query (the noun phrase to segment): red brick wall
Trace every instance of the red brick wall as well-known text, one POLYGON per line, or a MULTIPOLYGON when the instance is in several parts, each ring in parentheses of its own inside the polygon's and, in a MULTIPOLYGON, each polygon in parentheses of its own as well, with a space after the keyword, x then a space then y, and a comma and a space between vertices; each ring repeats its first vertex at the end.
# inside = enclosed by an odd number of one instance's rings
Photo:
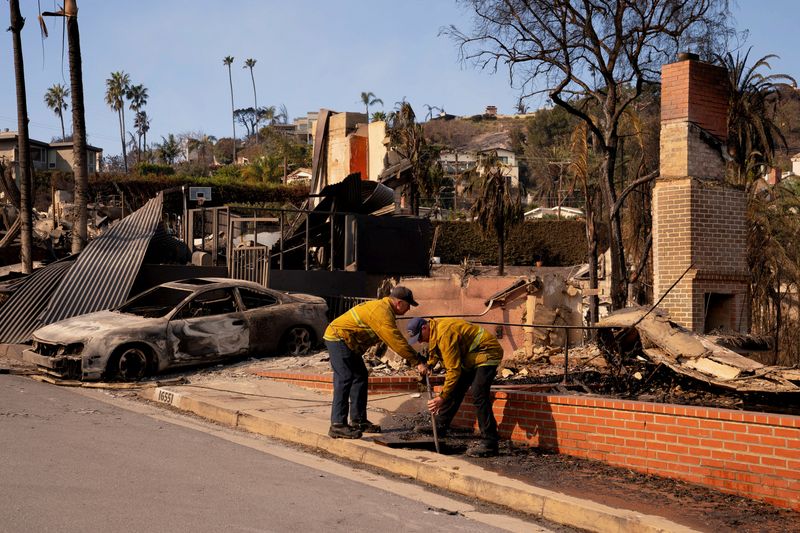
POLYGON ((728 106, 727 73, 725 68, 694 60, 687 60, 662 66, 662 122, 677 120, 686 120, 696 123, 723 141, 727 136, 727 114, 728 106))
MULTIPOLYGON (((800 417, 699 407, 671 405, 598 398, 552 395, 513 391, 495 391, 494 410, 502 437, 565 454, 601 461, 645 473, 683 480, 800 511, 800 417)), ((474 427, 474 411, 468 397, 453 424, 464 427, 474 427)))

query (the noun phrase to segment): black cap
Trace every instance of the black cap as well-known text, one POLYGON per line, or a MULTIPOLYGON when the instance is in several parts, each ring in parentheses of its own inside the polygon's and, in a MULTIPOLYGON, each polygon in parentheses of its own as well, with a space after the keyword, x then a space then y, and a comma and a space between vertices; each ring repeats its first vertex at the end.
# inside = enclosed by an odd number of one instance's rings
POLYGON ((412 306, 418 306, 419 304, 414 300, 412 291, 406 287, 397 285, 390 291, 390 296, 399 300, 403 300, 412 306))

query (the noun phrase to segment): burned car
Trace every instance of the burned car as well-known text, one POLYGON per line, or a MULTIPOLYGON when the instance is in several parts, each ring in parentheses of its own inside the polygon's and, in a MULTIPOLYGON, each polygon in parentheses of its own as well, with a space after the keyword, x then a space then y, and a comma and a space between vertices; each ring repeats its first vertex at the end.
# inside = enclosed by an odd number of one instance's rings
POLYGON ((56 322, 34 331, 32 348, 23 352, 23 358, 49 374, 64 378, 89 380, 108 379, 134 380, 172 368, 218 361, 229 357, 263 355, 280 350, 293 354, 305 354, 321 342, 327 322, 325 300, 315 296, 269 290, 254 282, 219 278, 195 278, 161 284, 132 298, 115 309, 82 315, 56 322))

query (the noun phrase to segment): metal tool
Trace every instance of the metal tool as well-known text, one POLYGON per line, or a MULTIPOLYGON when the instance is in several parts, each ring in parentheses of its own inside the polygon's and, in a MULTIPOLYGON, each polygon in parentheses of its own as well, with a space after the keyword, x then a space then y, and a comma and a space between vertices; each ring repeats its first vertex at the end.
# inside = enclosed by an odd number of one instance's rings
MULTIPOLYGON (((435 448, 437 453, 441 454, 440 445, 438 437, 437 427, 435 415, 431 412, 431 419, 435 448)), ((429 399, 432 400, 433 398, 433 391, 430 382, 428 374, 426 374, 425 378, 429 399)))

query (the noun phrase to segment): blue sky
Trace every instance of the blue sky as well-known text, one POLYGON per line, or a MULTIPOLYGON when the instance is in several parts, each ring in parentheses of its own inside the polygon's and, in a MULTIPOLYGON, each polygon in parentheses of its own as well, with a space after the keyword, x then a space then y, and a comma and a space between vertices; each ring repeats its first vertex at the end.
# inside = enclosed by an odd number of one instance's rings
MULTIPOLYGON (((199 131, 219 137, 231 135, 228 75, 221 58, 234 55, 233 81, 236 107, 248 107, 254 102, 249 72, 242 68, 245 58, 256 58, 255 74, 259 105, 286 105, 291 118, 322 108, 361 111, 360 92, 373 91, 389 110, 404 96, 423 118, 426 104, 442 106, 450 113, 462 115, 479 113, 491 103, 502 113, 512 113, 519 93, 510 86, 506 71, 491 74, 459 63, 457 48, 448 38, 437 36, 441 27, 451 24, 467 29, 470 15, 452 0, 229 0, 225 2, 204 0, 78 0, 89 142, 112 155, 120 152, 117 116, 104 103, 105 80, 112 71, 122 70, 150 90, 147 110, 152 122, 148 140, 156 141, 169 133, 199 131)), ((37 2, 20 0, 27 23, 23 31, 31 137, 46 141, 61 132, 57 117, 43 104, 43 92, 55 82, 68 83, 67 61, 62 59, 62 29, 58 19, 47 19, 51 37, 42 42, 36 22, 37 2)), ((800 7, 796 0, 740 0, 733 10, 738 28, 750 30, 747 46, 752 45, 754 58, 773 52, 782 58, 773 62, 774 70, 800 78, 800 55, 796 50, 796 28, 800 7)), ((0 45, 0 129, 17 130, 10 33, 3 30, 0 45)), ((8 27, 8 2, 0 2, 0 28, 8 27)), ((43 10, 53 10, 53 0, 40 0, 43 10)), ((132 130, 132 116, 128 111, 128 127, 132 130)))

